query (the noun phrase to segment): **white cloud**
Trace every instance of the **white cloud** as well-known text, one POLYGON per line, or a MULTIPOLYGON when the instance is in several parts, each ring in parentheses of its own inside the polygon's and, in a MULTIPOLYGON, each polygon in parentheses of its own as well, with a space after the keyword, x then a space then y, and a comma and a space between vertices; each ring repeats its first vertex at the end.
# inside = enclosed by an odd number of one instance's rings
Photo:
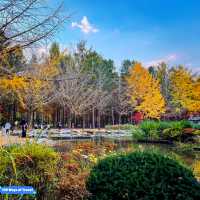
POLYGON ((82 32, 86 34, 91 33, 95 33, 99 31, 99 30, 93 27, 88 20, 89 19, 85 16, 84 16, 81 21, 80 23, 74 22, 72 22, 71 26, 74 28, 80 28, 82 32))
POLYGON ((165 57, 160 59, 154 60, 147 62, 144 64, 146 67, 153 66, 157 66, 159 64, 163 62, 167 63, 171 62, 176 61, 178 57, 177 54, 171 54, 165 57))

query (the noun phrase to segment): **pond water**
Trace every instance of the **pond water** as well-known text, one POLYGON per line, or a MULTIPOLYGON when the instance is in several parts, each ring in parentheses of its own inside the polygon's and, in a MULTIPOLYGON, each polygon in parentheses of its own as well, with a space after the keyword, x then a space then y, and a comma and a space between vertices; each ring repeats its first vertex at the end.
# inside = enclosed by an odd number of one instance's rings
POLYGON ((127 152, 139 150, 158 151, 162 153, 170 156, 178 160, 189 167, 193 170, 195 175, 200 182, 200 151, 195 151, 194 149, 194 145, 186 144, 176 144, 172 145, 158 144, 137 143, 136 143, 129 139, 116 139, 118 140, 112 139, 100 139, 98 140, 83 140, 63 141, 57 141, 57 142, 54 146, 58 151, 63 152, 67 152, 70 146, 76 145, 80 143, 84 143, 87 142, 97 145, 102 145, 105 143, 109 144, 108 143, 116 145, 114 151, 119 152, 127 152))

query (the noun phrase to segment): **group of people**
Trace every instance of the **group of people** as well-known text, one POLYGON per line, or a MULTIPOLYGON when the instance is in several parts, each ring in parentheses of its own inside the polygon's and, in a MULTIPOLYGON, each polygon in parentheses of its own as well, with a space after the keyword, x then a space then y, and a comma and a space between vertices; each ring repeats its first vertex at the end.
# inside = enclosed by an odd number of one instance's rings
MULTIPOLYGON (((21 131, 21 133, 22 137, 26 137, 26 134, 28 126, 27 122, 23 119, 22 119, 20 123, 21 131)), ((3 132, 5 132, 5 134, 9 134, 11 130, 12 132, 13 130, 13 128, 10 122, 6 122, 4 126, 3 127, 3 132)), ((18 127, 18 122, 16 121, 14 125, 16 127, 18 127)))

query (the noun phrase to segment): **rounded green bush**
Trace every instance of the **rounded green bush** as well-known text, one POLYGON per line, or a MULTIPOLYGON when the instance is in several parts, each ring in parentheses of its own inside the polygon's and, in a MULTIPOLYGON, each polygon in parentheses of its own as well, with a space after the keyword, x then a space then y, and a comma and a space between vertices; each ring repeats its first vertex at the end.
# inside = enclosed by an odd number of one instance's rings
POLYGON ((163 200, 195 200, 200 199, 200 185, 194 177, 192 172, 174 160, 166 156, 161 155, 157 153, 139 152, 135 152, 125 155, 117 155, 108 157, 101 161, 93 168, 87 181, 87 188, 91 194, 91 199, 94 200, 163 200))
POLYGON ((38 197, 44 196, 50 192, 54 188, 55 184, 55 179, 57 171, 57 166, 59 159, 59 154, 57 153, 51 148, 44 145, 33 143, 27 143, 23 145, 13 145, 9 147, 5 147, 0 149, 0 185, 21 185, 32 186, 36 189, 38 197))

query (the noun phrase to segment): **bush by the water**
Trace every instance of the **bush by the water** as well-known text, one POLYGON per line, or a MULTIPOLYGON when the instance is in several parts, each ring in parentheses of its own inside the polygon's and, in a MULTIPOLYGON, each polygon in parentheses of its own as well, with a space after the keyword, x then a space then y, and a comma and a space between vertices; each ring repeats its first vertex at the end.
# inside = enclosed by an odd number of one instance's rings
POLYGON ((148 138, 159 139, 157 138, 167 139, 180 140, 186 135, 190 136, 195 135, 194 133, 197 128, 200 125, 197 125, 193 123, 186 120, 176 121, 159 121, 149 120, 145 120, 136 128, 137 130, 132 129, 132 133, 134 138, 138 138, 138 134, 141 133, 142 133, 140 138, 144 137, 143 138, 143 139, 148 138), (188 130, 192 130, 191 134, 187 134, 188 130))
POLYGON ((141 123, 139 127, 146 133, 148 134, 150 131, 155 130, 159 132, 164 131, 162 130, 170 128, 175 129, 180 129, 189 128, 191 127, 191 123, 190 122, 186 120, 176 121, 160 121, 146 120, 141 123))
POLYGON ((147 139, 148 137, 148 135, 141 129, 137 127, 135 127, 131 129, 132 134, 133 138, 134 139, 138 140, 143 139, 147 139))
POLYGON ((183 133, 182 129, 178 128, 166 128, 168 129, 164 129, 162 133, 162 138, 167 139, 175 139, 178 140, 176 139, 180 140, 181 138, 182 133, 183 133))
POLYGON ((0 151, 0 185, 22 185, 31 186, 35 188, 37 192, 37 197, 42 197, 48 194, 54 188, 56 181, 55 179, 57 170, 57 166, 59 159, 59 154, 55 152, 52 148, 43 145, 32 143, 27 143, 23 145, 14 145, 9 147, 1 148, 0 151))
POLYGON ((176 161, 168 157, 156 153, 140 152, 135 152, 125 155, 117 155, 109 157, 99 162, 98 165, 93 168, 87 182, 87 187, 91 195, 91 200, 127 200, 131 199, 138 200, 158 200, 162 199, 169 200, 200 200, 200 184, 196 180, 192 172, 176 161))
POLYGON ((120 125, 106 125, 105 128, 109 130, 130 130, 135 127, 133 126, 135 125, 129 124, 122 124, 120 125))

